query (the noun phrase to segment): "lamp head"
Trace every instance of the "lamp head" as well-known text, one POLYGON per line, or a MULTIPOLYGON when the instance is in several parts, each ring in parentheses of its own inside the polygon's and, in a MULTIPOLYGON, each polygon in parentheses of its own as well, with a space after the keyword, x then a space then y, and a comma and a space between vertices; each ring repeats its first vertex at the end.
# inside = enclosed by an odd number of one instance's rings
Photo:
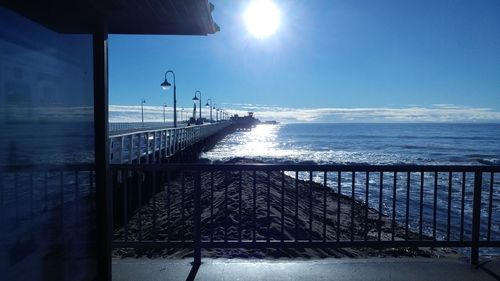
POLYGON ((210 108, 210 106, 207 100, 207 103, 204 105, 208 108, 210 108))
POLYGON ((194 103, 195 101, 195 103, 199 100, 197 96, 195 95, 192 99, 194 103))
POLYGON ((163 83, 161 83, 161 86, 164 91, 165 90, 169 89, 171 85, 167 80, 166 77, 163 83))

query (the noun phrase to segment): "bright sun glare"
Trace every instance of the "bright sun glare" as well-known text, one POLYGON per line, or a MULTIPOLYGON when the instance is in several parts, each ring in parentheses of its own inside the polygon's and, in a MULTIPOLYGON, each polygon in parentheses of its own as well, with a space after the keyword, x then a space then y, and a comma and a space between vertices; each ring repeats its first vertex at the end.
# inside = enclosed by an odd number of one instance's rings
POLYGON ((280 24, 281 16, 280 11, 276 5, 270 0, 255 0, 250 3, 246 10, 244 14, 244 20, 246 24, 248 31, 254 36, 258 38, 265 38, 270 36, 274 34, 277 30, 280 24))

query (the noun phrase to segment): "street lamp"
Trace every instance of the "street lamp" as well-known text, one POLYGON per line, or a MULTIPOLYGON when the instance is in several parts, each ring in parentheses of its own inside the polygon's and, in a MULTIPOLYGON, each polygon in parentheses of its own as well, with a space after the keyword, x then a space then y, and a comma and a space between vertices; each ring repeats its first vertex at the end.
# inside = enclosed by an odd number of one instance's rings
POLYGON ((184 108, 181 108, 181 121, 182 123, 184 119, 183 118, 184 108))
POLYGON ((163 107, 163 115, 164 123, 166 123, 166 110, 167 104, 164 104, 163 107))
POLYGON ((195 93, 195 95, 192 100, 195 104, 198 100, 199 102, 199 121, 201 125, 202 122, 202 114, 201 109, 202 109, 201 105, 202 107, 201 93, 198 89, 195 93), (197 94, 199 94, 199 98, 198 99, 197 94))
POLYGON ((217 104, 215 102, 212 108, 213 109, 217 110, 216 111, 216 122, 218 122, 218 109, 216 108, 217 104))
POLYGON ((143 97, 141 100, 141 113, 142 127, 144 127, 144 119, 143 106, 145 102, 146 104, 146 101, 143 97))
POLYGON ((163 90, 168 90, 171 85, 168 81, 167 78, 167 74, 170 73, 172 74, 173 78, 174 87, 173 104, 174 123, 174 127, 177 127, 177 119, 176 100, 176 84, 175 73, 171 70, 167 70, 169 71, 165 72, 165 78, 163 83, 161 83, 161 86, 163 90))
POLYGON ((207 99, 207 102, 205 106, 210 109, 210 120, 211 124, 213 122, 212 113, 212 101, 211 99, 207 99), (210 105, 209 103, 208 101, 210 101, 210 105))

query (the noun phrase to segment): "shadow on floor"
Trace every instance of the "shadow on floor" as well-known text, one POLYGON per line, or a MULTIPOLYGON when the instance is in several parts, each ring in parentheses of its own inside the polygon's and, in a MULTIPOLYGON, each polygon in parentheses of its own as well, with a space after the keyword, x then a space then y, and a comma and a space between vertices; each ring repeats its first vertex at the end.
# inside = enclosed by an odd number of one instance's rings
POLYGON ((194 281, 197 273, 201 265, 202 264, 196 263, 192 263, 192 266, 188 276, 186 280, 187 281, 194 281))

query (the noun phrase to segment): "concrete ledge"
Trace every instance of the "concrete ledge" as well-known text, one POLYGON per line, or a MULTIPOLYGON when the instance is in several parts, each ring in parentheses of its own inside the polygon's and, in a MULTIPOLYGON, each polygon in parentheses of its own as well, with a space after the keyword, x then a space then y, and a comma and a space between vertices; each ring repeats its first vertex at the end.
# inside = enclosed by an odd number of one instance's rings
POLYGON ((461 259, 399 258, 340 259, 302 260, 269 260, 215 259, 203 258, 203 263, 198 270, 195 277, 191 271, 191 278, 188 278, 192 267, 191 260, 153 259, 113 259, 113 280, 121 281, 138 280, 201 280, 205 281, 218 280, 247 280, 251 281, 286 280, 295 280, 299 281, 312 280, 347 280, 351 281, 364 280, 378 280, 382 281, 395 280, 437 280, 441 281, 448 280, 499 280, 494 276, 500 274, 500 261, 496 260, 483 265, 492 272, 488 272, 483 269, 477 269, 461 259))

